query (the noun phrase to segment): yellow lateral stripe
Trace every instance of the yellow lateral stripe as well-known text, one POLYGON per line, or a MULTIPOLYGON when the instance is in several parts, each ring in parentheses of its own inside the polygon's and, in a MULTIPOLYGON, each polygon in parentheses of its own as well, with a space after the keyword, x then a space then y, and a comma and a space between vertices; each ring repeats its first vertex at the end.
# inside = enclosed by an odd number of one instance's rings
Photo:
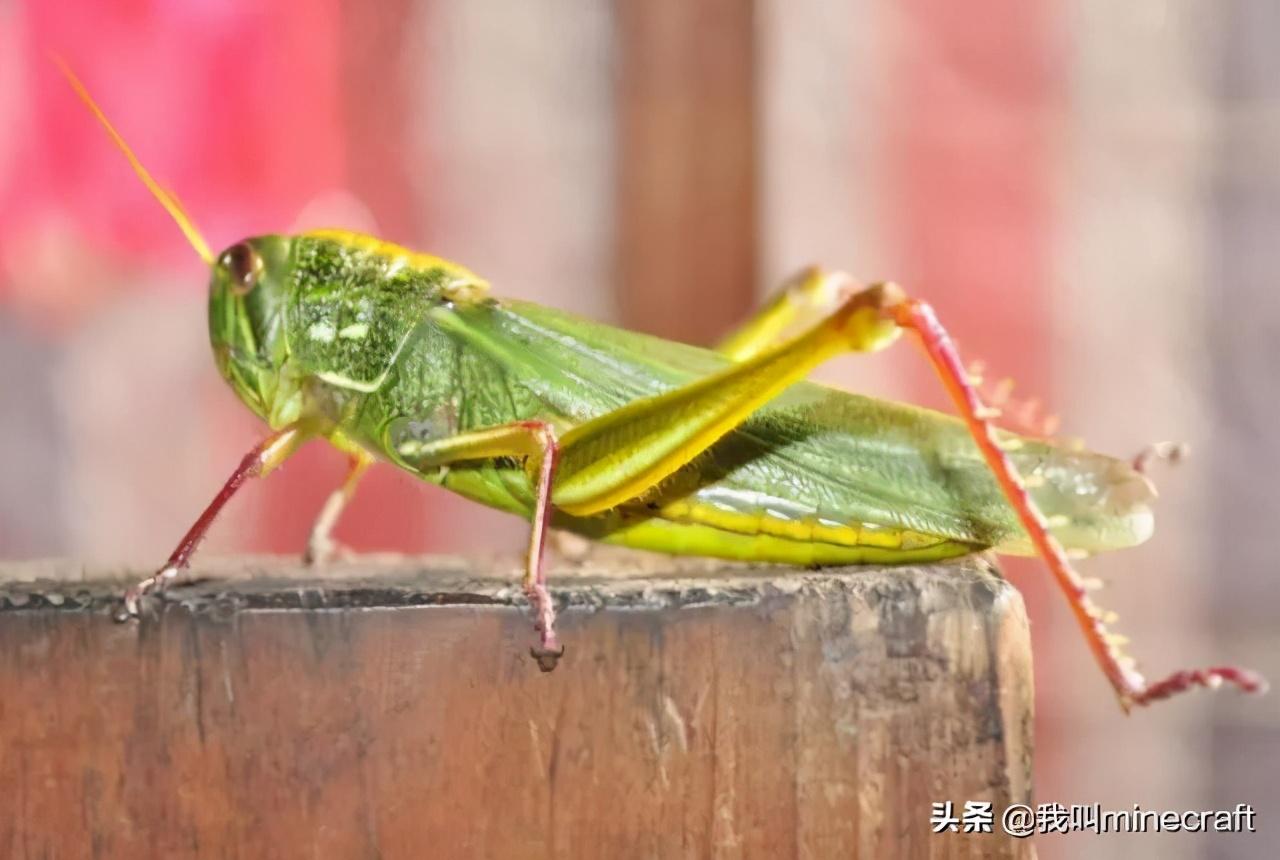
POLYGON ((399 245, 365 234, 334 228, 323 228, 302 233, 307 237, 327 240, 392 261, 402 261, 407 266, 417 269, 442 269, 452 274, 455 282, 450 289, 465 291, 459 298, 474 298, 471 292, 479 293, 489 290, 488 282, 465 267, 436 256, 411 250, 399 245))
POLYGON ((906 529, 852 523, 844 525, 822 522, 812 517, 793 519, 772 516, 766 512, 754 514, 725 510, 714 506, 685 500, 664 504, 657 513, 660 518, 674 522, 695 523, 742 535, 767 535, 800 543, 824 544, 849 547, 873 547, 891 550, 921 549, 946 542, 943 538, 906 529))
POLYGON ((925 546, 909 546, 898 549, 875 546, 847 546, 808 542, 798 542, 766 534, 745 535, 721 530, 701 523, 673 523, 658 518, 625 526, 598 537, 606 543, 680 555, 694 555, 754 562, 811 565, 882 563, 887 564, 935 561, 963 555, 975 551, 973 546, 945 540, 925 546))

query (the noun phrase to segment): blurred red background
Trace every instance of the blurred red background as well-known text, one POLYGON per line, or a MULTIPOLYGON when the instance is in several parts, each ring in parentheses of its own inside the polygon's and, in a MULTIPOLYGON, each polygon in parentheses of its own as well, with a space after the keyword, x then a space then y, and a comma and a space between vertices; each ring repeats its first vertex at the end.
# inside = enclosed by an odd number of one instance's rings
MULTIPOLYGON (((155 175, 177 193, 215 247, 259 233, 343 225, 456 259, 490 279, 499 295, 528 298, 680 339, 708 342, 726 330, 787 273, 811 261, 897 282, 935 303, 968 354, 1048 401, 1091 446, 1126 456, 1159 437, 1190 440, 1200 456, 1165 480, 1156 541, 1143 549, 1088 563, 1088 571, 1118 585, 1105 595, 1154 672, 1217 658, 1277 669, 1267 529, 1277 508, 1255 463, 1276 447, 1270 435, 1277 313, 1269 285, 1280 196, 1274 162, 1280 85, 1273 57, 1280 17, 1264 0, 1202 6, 1076 0, 703 2, 513 4, 490 0, 111 2, 0 4, 0 468, 0 553, 157 564, 260 431, 218 379, 207 349, 202 265, 56 73, 49 51, 66 58, 155 175)), ((1196 697, 1124 721, 1037 563, 1006 566, 1027 597, 1037 643, 1039 800, 1129 808, 1213 808, 1244 802, 1280 814, 1264 759, 1280 735, 1275 704, 1196 697)), ((338 530, 356 548, 439 552, 514 551, 525 535, 521 525, 376 468, 338 530)), ((341 476, 343 458, 315 444, 273 478, 245 490, 215 529, 206 552, 299 552, 314 511, 341 476)), ((1041 856, 1270 856, 1258 840, 1185 836, 1042 839, 1041 856)), ((843 359, 821 373, 826 382, 943 406, 925 363, 904 349, 889 357, 843 359)))

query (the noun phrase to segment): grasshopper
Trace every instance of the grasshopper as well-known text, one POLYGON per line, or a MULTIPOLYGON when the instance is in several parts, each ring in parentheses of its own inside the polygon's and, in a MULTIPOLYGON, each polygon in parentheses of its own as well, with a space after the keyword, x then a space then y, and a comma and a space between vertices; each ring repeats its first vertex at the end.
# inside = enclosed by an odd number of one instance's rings
POLYGON ((322 436, 351 458, 346 479, 325 503, 308 540, 307 559, 320 562, 332 551, 331 531, 369 464, 380 460, 470 499, 527 518, 531 523, 523 581, 538 638, 530 652, 544 672, 554 669, 563 651, 542 566, 549 526, 608 543, 669 553, 807 566, 933 561, 981 551, 1041 556, 1063 593, 1097 662, 1126 710, 1191 689, 1231 683, 1247 692, 1263 692, 1267 682, 1249 670, 1229 666, 1187 670, 1150 683, 1134 667, 1068 557, 1140 545, 1153 532, 1153 488, 1140 469, 1125 461, 995 427, 998 411, 986 402, 930 306, 890 282, 862 286, 843 274, 807 270, 785 285, 757 316, 712 351, 603 325, 530 303, 494 298, 484 280, 462 266, 364 235, 338 230, 249 237, 215 256, 175 196, 155 181, 72 72, 60 64, 70 84, 210 269, 209 327, 217 368, 239 397, 271 430, 242 460, 160 570, 126 592, 121 619, 137 616, 142 596, 162 589, 184 569, 218 513, 249 477, 266 476, 307 440, 322 436), (885 350, 908 330, 924 348, 960 417, 858 395, 804 381, 812 369, 840 353, 885 350))

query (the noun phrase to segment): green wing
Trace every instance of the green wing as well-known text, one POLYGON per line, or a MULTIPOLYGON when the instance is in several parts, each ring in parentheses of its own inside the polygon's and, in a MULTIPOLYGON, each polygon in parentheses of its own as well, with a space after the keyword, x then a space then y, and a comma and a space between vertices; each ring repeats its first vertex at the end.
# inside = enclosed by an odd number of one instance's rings
MULTIPOLYGON (((726 511, 807 521, 879 525, 1017 553, 1030 552, 1022 530, 960 420, 918 407, 874 399, 811 383, 794 385, 662 485, 650 503, 685 498, 726 511)), ((539 417, 565 423, 580 423, 638 398, 655 395, 722 369, 729 361, 718 353, 599 324, 530 303, 504 301, 457 307, 438 319, 471 357, 487 366, 489 390, 499 376, 506 406, 475 410, 473 424, 496 423, 518 417, 539 417)), ((1152 532, 1151 485, 1123 461, 1026 439, 1014 458, 1021 473, 1038 484, 1033 497, 1065 546, 1093 552, 1140 544, 1152 532)))

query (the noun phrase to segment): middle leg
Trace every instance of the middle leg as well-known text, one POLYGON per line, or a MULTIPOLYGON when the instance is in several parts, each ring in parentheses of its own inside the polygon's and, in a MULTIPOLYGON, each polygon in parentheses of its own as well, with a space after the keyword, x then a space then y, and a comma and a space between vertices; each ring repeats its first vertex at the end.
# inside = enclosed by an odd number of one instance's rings
POLYGON ((330 494, 311 527, 303 557, 304 563, 308 565, 325 564, 339 554, 340 548, 332 537, 332 532, 343 511, 352 498, 360 480, 373 461, 369 455, 358 449, 353 449, 349 454, 348 470, 342 484, 330 494))

